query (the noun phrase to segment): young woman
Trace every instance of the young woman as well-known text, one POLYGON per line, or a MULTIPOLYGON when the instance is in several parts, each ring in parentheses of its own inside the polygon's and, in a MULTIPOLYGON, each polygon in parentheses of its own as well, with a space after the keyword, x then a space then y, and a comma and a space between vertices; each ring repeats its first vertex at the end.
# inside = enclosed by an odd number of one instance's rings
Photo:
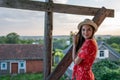
POLYGON ((92 64, 93 64, 96 57, 97 51, 97 44, 95 39, 94 38, 94 34, 97 30, 98 27, 97 26, 93 21, 89 19, 86 19, 78 25, 79 33, 79 38, 76 46, 75 43, 76 45, 76 37, 74 34, 73 39, 73 50, 72 57, 74 62, 74 66, 73 71, 72 80, 95 80, 94 75, 92 71, 92 64), (74 54, 77 53, 77 55, 74 54))

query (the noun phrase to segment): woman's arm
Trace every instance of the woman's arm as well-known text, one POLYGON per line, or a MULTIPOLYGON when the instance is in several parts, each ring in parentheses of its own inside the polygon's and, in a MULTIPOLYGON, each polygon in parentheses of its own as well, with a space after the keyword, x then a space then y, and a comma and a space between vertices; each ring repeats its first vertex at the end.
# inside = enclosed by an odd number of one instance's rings
POLYGON ((74 61, 74 64, 79 65, 77 64, 81 64, 79 63, 83 60, 77 56, 74 61))
POLYGON ((76 41, 76 35, 73 35, 72 39, 73 41, 73 46, 72 53, 72 57, 74 64, 78 64, 83 60, 77 56, 76 53, 76 43, 77 39, 76 41))

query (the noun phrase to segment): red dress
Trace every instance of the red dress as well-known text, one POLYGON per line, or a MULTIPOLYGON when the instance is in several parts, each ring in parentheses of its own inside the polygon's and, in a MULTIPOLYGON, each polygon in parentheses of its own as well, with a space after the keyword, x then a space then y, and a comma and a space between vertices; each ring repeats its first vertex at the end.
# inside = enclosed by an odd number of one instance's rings
POLYGON ((77 78, 75 80, 95 80, 94 77, 94 75, 92 71, 92 64, 93 64, 96 57, 97 49, 97 44, 95 40, 93 39, 87 39, 89 40, 85 40, 85 43, 84 41, 83 45, 78 52, 78 57, 79 57, 83 60, 79 63, 81 64, 75 65, 74 65, 73 69, 73 73, 72 80, 74 80, 74 78, 77 78))

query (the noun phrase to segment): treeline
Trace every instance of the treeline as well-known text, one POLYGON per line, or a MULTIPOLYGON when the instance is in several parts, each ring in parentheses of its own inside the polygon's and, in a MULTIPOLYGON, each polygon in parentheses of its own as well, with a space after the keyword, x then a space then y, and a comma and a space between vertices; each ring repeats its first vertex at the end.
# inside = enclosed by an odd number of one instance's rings
POLYGON ((120 37, 112 36, 114 37, 110 37, 112 38, 106 40, 107 45, 108 44, 118 52, 120 53, 120 37))
MULTIPOLYGON (((11 33, 10 33, 5 36, 1 36, 0 39, 0 44, 44 44, 44 40, 41 39, 37 40, 30 39, 24 40, 25 39, 20 39, 20 37, 17 33, 13 32, 11 33)), ((65 48, 69 46, 70 42, 69 41, 71 40, 67 39, 63 39, 65 38, 59 39, 54 38, 53 41, 53 50, 58 49, 64 50, 65 48)))
MULTIPOLYGON (((20 39, 20 37, 17 33, 13 32, 11 33, 10 33, 5 36, 1 36, 0 39, 0 44, 44 44, 44 40, 38 39, 40 40, 27 39, 29 40, 20 39)), ((54 38, 53 41, 53 46, 54 50, 55 48, 59 49, 63 49, 62 50, 66 48, 67 46, 68 48, 68 44, 69 46, 72 42, 72 36, 70 33, 70 38, 68 39, 63 39, 65 38, 60 39, 54 38), (70 44, 67 43, 68 41, 69 43, 70 44)), ((108 39, 104 39, 100 38, 97 40, 102 40, 108 44, 118 52, 120 53, 120 37, 112 36, 112 37, 108 39)))
POLYGON ((10 33, 5 36, 1 36, 0 39, 0 44, 32 44, 36 42, 38 42, 38 44, 43 44, 43 41, 41 40, 38 41, 31 39, 26 40, 20 39, 20 37, 17 33, 13 32, 11 33, 10 33))

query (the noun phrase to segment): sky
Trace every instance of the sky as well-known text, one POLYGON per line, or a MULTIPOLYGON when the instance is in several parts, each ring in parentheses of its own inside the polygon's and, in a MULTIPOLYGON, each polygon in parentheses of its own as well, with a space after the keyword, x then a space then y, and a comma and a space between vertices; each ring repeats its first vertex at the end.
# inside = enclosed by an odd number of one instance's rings
MULTIPOLYGON (((45 12, 41 11, 36 11, 24 10, 18 9, 6 8, 0 7, 0 36, 4 36, 12 32, 14 32, 21 36, 43 36, 44 34, 44 22, 45 12)), ((105 8, 110 9, 114 9, 115 11, 115 16, 113 18, 109 18, 107 17, 100 26, 97 32, 96 31, 96 35, 120 35, 120 4, 119 6, 120 0, 53 0, 54 3, 66 4, 73 5, 89 7, 93 7, 100 8, 104 6, 105 8)), ((71 30, 72 31, 75 32, 79 31, 77 29, 77 25, 86 18, 88 18, 92 19, 93 17, 94 16, 78 15, 69 14, 59 13, 53 13, 53 35, 70 35, 71 30)), ((45 2, 45 0, 38 0, 36 1, 41 1, 45 2)))

